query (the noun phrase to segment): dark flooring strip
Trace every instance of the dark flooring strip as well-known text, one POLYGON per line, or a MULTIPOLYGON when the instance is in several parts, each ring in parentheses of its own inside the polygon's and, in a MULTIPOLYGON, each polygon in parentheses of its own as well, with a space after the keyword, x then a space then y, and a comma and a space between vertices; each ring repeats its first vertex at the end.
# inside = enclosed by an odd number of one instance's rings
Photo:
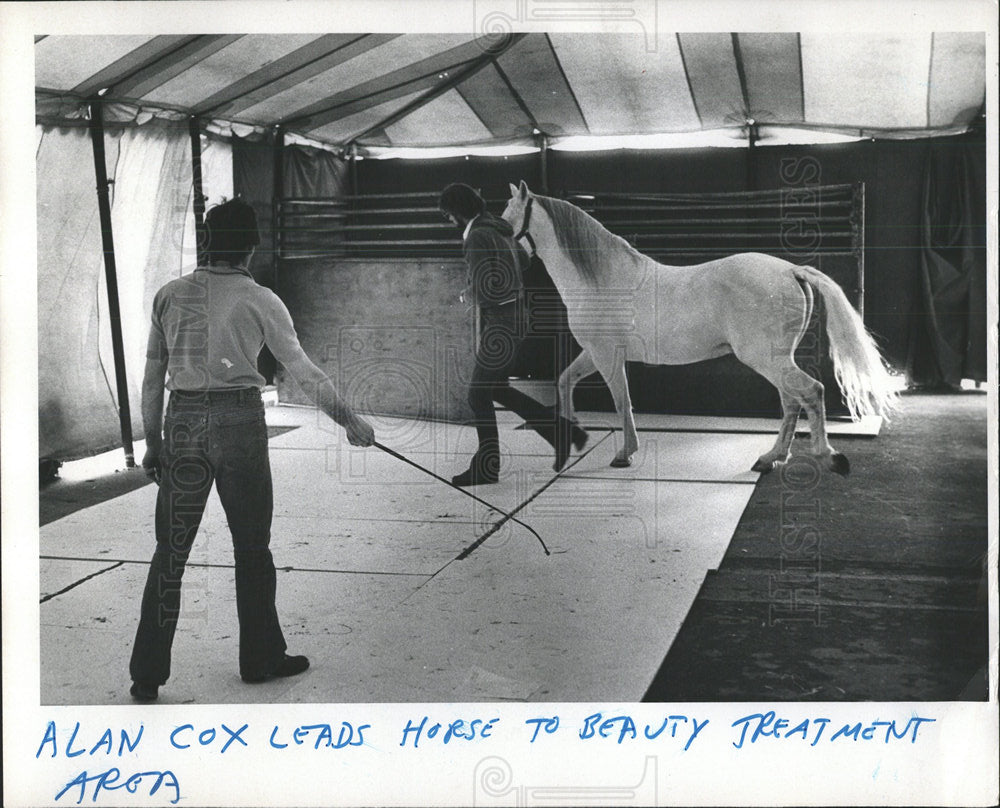
MULTIPOLYGON (((432 573, 420 573, 364 570, 311 568, 287 565, 278 565, 275 569, 285 572, 289 571, 304 572, 347 574, 376 575, 410 577, 428 577, 432 573)), ((149 562, 132 559, 116 559, 114 565, 84 578, 61 591, 48 596, 43 601, 62 593, 97 575, 127 564, 135 564, 146 566, 149 562)), ((39 559, 78 562, 97 562, 112 560, 80 557, 41 555, 39 559)), ((189 568, 220 569, 234 569, 234 564, 206 563, 188 562, 185 566, 189 568)))
POLYGON ((755 486, 758 480, 707 479, 696 478, 650 477, 633 477, 617 476, 610 474, 592 473, 573 474, 565 475, 565 479, 605 480, 623 482, 642 482, 665 483, 727 485, 746 485, 755 486))
POLYGON ((988 545, 987 409, 985 396, 924 395, 903 395, 900 410, 876 441, 842 441, 838 435, 831 438, 852 460, 852 472, 847 479, 824 473, 806 481, 781 472, 760 478, 718 570, 709 571, 691 609, 642 700, 652 702, 739 701, 941 701, 986 699, 989 644, 986 552, 988 545))
POLYGON ((567 467, 542 486, 523 502, 514 510, 510 512, 502 519, 493 525, 490 530, 462 551, 454 560, 462 560, 468 557, 471 553, 485 542, 488 538, 494 534, 508 521, 515 516, 588 455, 608 437, 610 433, 602 439, 597 441, 588 449, 575 458, 567 467))

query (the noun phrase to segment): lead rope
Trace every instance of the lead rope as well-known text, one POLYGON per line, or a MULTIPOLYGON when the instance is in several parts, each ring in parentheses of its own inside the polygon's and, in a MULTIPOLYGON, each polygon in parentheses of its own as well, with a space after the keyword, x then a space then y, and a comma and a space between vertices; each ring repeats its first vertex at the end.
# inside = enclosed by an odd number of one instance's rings
MULTIPOLYGON (((522 521, 469 492, 399 453, 375 441, 374 446, 384 452, 418 469, 493 510, 503 515, 505 519, 493 527, 486 536, 492 535, 505 521, 510 520, 522 526, 535 536, 541 545, 546 555, 551 554, 541 537, 535 530, 522 521)), ((465 552, 458 558, 463 558, 469 553, 465 552)))

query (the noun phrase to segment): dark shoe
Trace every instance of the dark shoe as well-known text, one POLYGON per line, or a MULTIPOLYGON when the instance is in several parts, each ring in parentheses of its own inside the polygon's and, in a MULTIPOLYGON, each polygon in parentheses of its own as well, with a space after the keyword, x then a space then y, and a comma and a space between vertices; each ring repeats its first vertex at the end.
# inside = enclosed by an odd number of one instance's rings
POLYGON ((588 439, 587 432, 570 421, 560 417, 556 432, 556 438, 554 445, 556 455, 553 467, 554 471, 559 472, 563 469, 570 455, 570 443, 578 451, 583 449, 588 439))
POLYGON ((488 472, 480 470, 474 465, 465 471, 457 475, 452 478, 452 484, 460 487, 490 484, 498 483, 498 475, 492 474, 488 472))
POLYGON ((148 703, 154 701, 158 698, 158 686, 136 681, 132 685, 130 689, 130 694, 137 702, 148 703))
POLYGON ((472 458, 468 469, 452 478, 452 484, 459 487, 497 483, 499 478, 500 458, 499 450, 491 441, 485 448, 481 444, 472 458))
POLYGON ((246 683, 254 684, 261 683, 273 678, 282 678, 297 675, 303 672, 309 668, 309 661, 307 657, 301 655, 295 656, 290 656, 286 654, 281 662, 272 670, 266 673, 258 675, 251 675, 241 674, 242 680, 246 683))

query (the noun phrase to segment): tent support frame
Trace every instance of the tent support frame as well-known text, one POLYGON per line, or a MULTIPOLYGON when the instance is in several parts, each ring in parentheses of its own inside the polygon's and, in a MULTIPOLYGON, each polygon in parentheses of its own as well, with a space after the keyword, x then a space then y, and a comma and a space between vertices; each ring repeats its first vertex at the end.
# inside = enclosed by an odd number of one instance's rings
POLYGON ((284 156, 285 134, 284 130, 280 125, 273 129, 272 154, 272 198, 271 202, 272 222, 272 268, 273 288, 277 292, 282 246, 282 224, 280 212, 281 202, 284 197, 284 156))
POLYGON ((541 192, 545 195, 549 195, 548 153, 549 143, 549 137, 542 133, 536 136, 536 140, 539 150, 539 158, 540 174, 541 192))
POLYGON ((92 144, 107 291, 121 435, 127 468, 135 467, 131 414, 125 365, 122 328, 110 204, 110 183, 107 175, 104 136, 103 100, 97 96, 89 102, 90 119, 89 126, 92 144))
POLYGON ((199 266, 207 266, 208 258, 206 250, 207 246, 207 232, 204 220, 206 199, 203 192, 201 137, 201 125, 198 116, 191 116, 188 122, 191 145, 192 163, 193 209, 196 237, 196 258, 199 266))

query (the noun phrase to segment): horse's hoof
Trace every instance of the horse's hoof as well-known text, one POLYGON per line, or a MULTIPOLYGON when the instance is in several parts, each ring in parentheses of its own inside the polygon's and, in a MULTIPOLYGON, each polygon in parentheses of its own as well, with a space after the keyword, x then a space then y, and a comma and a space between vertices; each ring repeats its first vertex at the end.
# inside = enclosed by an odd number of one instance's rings
POLYGON ((835 453, 831 456, 830 467, 832 471, 843 476, 847 476, 850 471, 850 464, 846 456, 840 453, 835 453))
POLYGON ((767 462, 759 458, 752 467, 751 471, 763 474, 767 474, 773 471, 775 463, 771 462, 767 462))
POLYGON ((631 466, 631 461, 629 457, 621 458, 616 456, 611 462, 609 466, 616 468, 623 468, 631 466))

